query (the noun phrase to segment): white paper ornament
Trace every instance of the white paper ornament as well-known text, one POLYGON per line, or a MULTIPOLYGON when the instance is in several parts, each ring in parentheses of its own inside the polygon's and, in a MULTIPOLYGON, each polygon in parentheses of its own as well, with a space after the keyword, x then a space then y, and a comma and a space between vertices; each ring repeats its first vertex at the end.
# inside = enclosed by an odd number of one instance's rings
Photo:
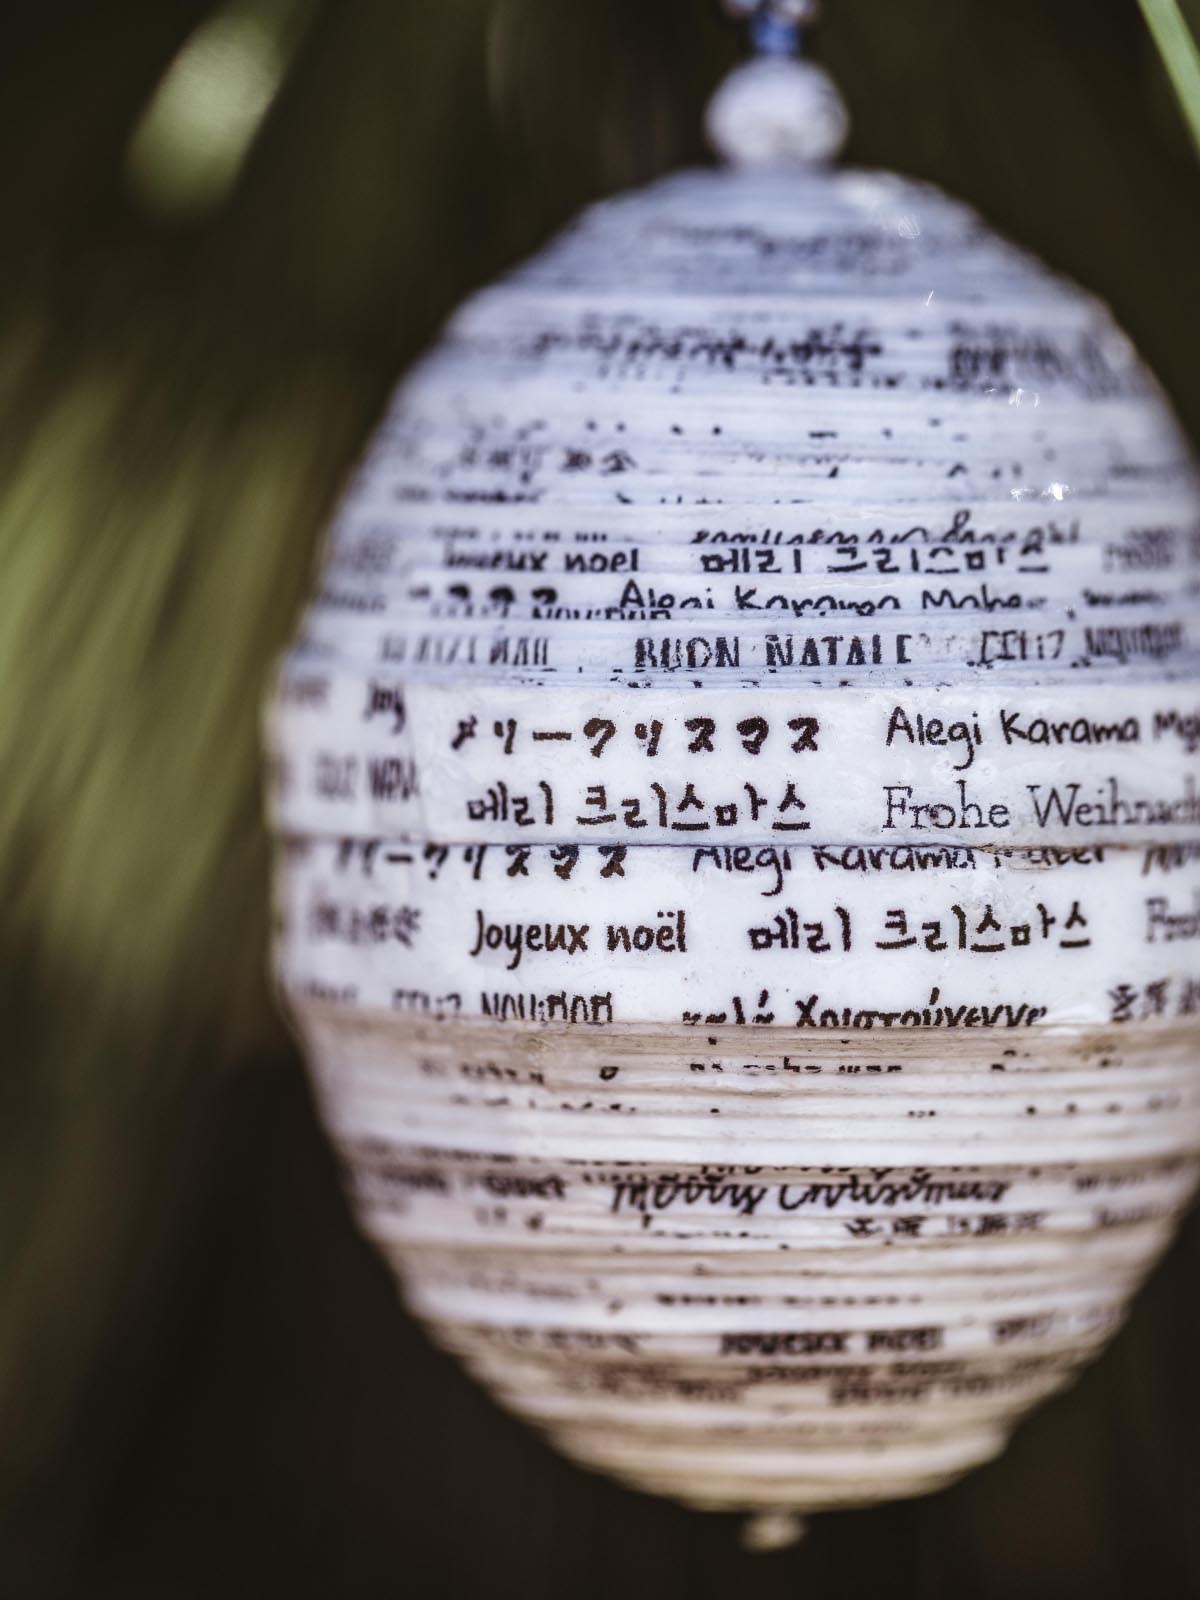
POLYGON ((933 189, 893 177, 806 166, 839 144, 843 119, 817 69, 774 60, 742 69, 715 99, 709 124, 732 169, 684 174, 593 208, 539 256, 468 303, 399 391, 332 526, 321 585, 283 669, 268 721, 279 854, 277 969, 365 1228, 398 1269, 409 1305, 492 1391, 576 1459, 695 1506, 760 1512, 750 1542, 773 1547, 792 1532, 783 1514, 928 1492, 999 1452, 1017 1417, 1068 1381, 1111 1335, 1194 1190, 1200 1158, 1200 823, 1199 496, 1189 453, 1156 387, 1106 313, 933 189))

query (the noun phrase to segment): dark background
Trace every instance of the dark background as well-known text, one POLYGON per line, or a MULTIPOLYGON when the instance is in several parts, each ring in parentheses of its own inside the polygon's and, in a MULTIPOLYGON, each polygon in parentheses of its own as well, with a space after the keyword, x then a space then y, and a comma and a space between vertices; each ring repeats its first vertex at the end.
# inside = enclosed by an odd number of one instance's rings
MULTIPOLYGON (((804 1546, 773 1556, 743 1556, 732 1519, 695 1517, 578 1472, 498 1411, 405 1320, 384 1270, 354 1233, 265 975, 267 849, 261 825, 256 723, 264 679, 307 584, 315 535, 394 378, 461 294, 539 242, 585 200, 703 156, 699 113, 740 40, 703 0, 241 0, 292 51, 289 71, 235 186, 206 214, 176 215, 127 180, 129 136, 169 61, 211 6, 196 0, 46 0, 4 9, 0 73, 0 996, 0 1593, 28 1597, 436 1596, 667 1600, 735 1594, 814 1599, 1200 1596, 1199 1234, 1193 1221, 1110 1351, 1075 1390, 1026 1424, 1004 1461, 927 1501, 818 1519, 804 1546)), ((829 0, 819 51, 840 80, 855 119, 848 159, 926 176, 977 204, 995 224, 1107 297, 1162 377, 1194 437, 1200 430, 1200 168, 1133 0, 829 0)))

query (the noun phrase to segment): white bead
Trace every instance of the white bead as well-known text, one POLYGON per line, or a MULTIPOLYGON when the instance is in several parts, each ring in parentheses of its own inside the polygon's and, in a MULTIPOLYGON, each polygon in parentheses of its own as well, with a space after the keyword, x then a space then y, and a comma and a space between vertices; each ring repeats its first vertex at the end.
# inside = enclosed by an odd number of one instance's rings
POLYGON ((747 1519, 741 1530, 742 1548, 751 1553, 770 1553, 790 1547, 805 1538, 807 1529, 803 1518, 785 1511, 760 1513, 747 1519))
POLYGON ((711 145, 724 160, 736 166, 813 165, 832 160, 840 150, 848 131, 849 118, 840 96, 829 75, 811 62, 764 58, 746 62, 735 69, 718 88, 706 111, 706 131, 711 145))

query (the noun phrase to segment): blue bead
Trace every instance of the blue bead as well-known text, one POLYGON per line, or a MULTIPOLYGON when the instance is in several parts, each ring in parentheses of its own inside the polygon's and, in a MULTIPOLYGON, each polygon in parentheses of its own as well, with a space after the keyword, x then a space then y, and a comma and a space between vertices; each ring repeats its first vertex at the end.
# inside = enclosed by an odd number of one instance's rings
POLYGON ((791 56, 797 52, 800 39, 799 28, 793 23, 783 21, 767 13, 761 13, 753 20, 751 37, 755 51, 761 55, 774 56, 791 56))

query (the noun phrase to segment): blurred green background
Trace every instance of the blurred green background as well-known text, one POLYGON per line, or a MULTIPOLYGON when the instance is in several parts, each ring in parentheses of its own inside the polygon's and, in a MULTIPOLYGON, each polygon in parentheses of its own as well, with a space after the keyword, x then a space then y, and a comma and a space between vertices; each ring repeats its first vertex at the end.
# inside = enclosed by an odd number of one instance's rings
MULTIPOLYGON (((731 1520, 697 1518, 579 1473, 498 1412, 404 1318, 383 1268, 354 1233, 265 975, 267 851, 261 821, 256 719, 265 677, 308 583, 316 534, 395 377, 465 290, 534 247, 586 200, 703 156, 700 108, 741 41, 706 0, 238 0, 219 11, 206 0, 47 0, 6 10, 0 67, 0 885, 0 1590, 7 1596, 506 1596, 638 1600, 742 1594, 815 1599, 1199 1596, 1200 1232, 1191 1224, 1110 1352, 1074 1391, 1029 1422, 1003 1462, 927 1502, 818 1519, 804 1546, 774 1556, 743 1556, 731 1520)), ((995 224, 1107 297, 1162 377, 1193 437, 1200 433, 1200 168, 1135 0, 830 0, 819 44, 855 116, 849 159, 926 176, 977 204, 995 224)))

